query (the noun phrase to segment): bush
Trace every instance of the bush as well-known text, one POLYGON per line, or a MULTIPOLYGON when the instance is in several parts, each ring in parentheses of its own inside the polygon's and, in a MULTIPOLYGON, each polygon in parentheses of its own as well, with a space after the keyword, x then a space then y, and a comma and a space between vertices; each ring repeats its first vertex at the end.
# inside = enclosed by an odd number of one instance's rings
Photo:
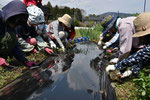
POLYGON ((144 70, 140 73, 140 77, 141 78, 132 80, 135 82, 138 89, 137 90, 139 93, 140 94, 139 97, 141 100, 146 100, 150 99, 150 76, 149 72, 148 72, 145 70, 144 70))
POLYGON ((93 40, 97 42, 99 40, 99 36, 102 32, 102 28, 103 29, 101 25, 102 24, 98 24, 92 29, 93 28, 85 29, 78 29, 80 30, 76 31, 76 35, 79 36, 85 37, 84 36, 86 37, 89 36, 90 40, 93 40))
POLYGON ((78 20, 74 20, 74 26, 80 26, 80 24, 78 20))

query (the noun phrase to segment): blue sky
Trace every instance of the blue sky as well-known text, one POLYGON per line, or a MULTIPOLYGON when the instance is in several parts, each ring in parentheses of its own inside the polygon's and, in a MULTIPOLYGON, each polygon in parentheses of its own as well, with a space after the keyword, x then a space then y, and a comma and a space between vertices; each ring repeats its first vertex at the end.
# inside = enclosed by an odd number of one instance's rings
MULTIPOLYGON (((68 6, 72 8, 75 7, 73 8, 77 8, 84 9, 85 10, 87 14, 100 14, 105 12, 109 12, 111 11, 116 12, 118 11, 126 13, 137 13, 135 12, 139 13, 143 12, 144 6, 144 0, 43 0, 42 2, 43 4, 47 4, 48 1, 50 1, 53 7, 54 6, 56 5, 61 6, 68 6)), ((146 12, 150 12, 150 0, 146 0, 147 2, 146 8, 146 12)), ((8 2, 12 0, 2 0, 0 4, 4 5, 8 2)), ((24 0, 20 0, 22 1, 24 0)))

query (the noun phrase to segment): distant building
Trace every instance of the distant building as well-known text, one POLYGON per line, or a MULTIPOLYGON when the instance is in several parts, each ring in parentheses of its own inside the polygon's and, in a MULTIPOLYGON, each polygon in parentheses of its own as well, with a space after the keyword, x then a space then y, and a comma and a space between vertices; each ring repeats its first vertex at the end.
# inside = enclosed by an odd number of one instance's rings
POLYGON ((90 16, 88 19, 88 21, 94 21, 96 23, 100 23, 103 19, 103 17, 90 16))

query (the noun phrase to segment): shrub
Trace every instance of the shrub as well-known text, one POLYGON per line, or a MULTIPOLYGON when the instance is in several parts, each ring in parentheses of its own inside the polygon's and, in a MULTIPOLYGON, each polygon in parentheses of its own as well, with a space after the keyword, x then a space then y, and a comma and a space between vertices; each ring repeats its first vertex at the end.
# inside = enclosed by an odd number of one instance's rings
POLYGON ((80 26, 80 24, 78 20, 74 20, 74 26, 80 26))
POLYGON ((135 82, 138 89, 137 90, 139 93, 140 94, 139 97, 141 100, 146 100, 150 99, 150 76, 149 72, 146 72, 146 70, 144 70, 140 73, 140 77, 141 78, 132 80, 135 82))
POLYGON ((81 36, 84 37, 85 35, 85 37, 89 36, 90 40, 98 41, 99 40, 99 36, 102 32, 102 28, 103 29, 101 25, 102 24, 97 24, 94 28, 84 29, 80 29, 76 31, 77 36, 81 36))

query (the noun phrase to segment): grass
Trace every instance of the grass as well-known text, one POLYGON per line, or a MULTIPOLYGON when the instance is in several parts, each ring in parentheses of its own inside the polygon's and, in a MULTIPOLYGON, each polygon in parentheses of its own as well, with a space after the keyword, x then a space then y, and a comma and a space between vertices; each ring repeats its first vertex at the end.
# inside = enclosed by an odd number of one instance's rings
POLYGON ((132 81, 125 81, 125 82, 121 84, 116 82, 115 84, 116 88, 115 86, 116 95, 118 100, 138 100, 137 94, 138 96, 136 89, 137 89, 135 83, 132 81))
POLYGON ((0 88, 2 88, 4 86, 18 77, 22 75, 22 72, 23 68, 18 68, 17 70, 13 71, 9 71, 1 67, 0 68, 0 88))
POLYGON ((89 35, 89 39, 92 41, 96 41, 97 42, 99 38, 99 36, 102 32, 102 28, 103 29, 101 25, 102 24, 100 24, 96 25, 93 29, 88 28, 90 29, 80 29, 76 30, 76 37, 88 37, 89 35))
POLYGON ((136 92, 137 88, 136 85, 133 81, 133 77, 129 77, 124 79, 121 79, 118 77, 117 76, 118 71, 114 71, 110 73, 110 78, 112 81, 112 82, 115 86, 116 95, 118 100, 138 100, 138 95, 137 97, 138 93, 137 90, 136 92))
MULTIPOLYGON (((8 56, 7 62, 8 60, 9 64, 16 66, 20 66, 16 69, 11 71, 7 69, 0 66, 0 88, 4 87, 6 85, 14 80, 20 76, 27 70, 28 70, 27 67, 26 67, 22 64, 18 62, 13 58, 14 59, 10 59, 8 56)), ((26 54, 27 59, 29 59, 29 61, 35 61, 39 63, 40 63, 47 58, 47 54, 41 53, 37 54, 33 53, 34 54, 26 54)))
POLYGON ((148 66, 146 67, 148 68, 144 68, 140 73, 140 75, 135 77, 136 76, 132 76, 125 79, 118 79, 115 77, 114 79, 114 77, 117 72, 114 72, 110 74, 111 79, 114 81, 115 89, 117 97, 118 100, 150 100, 150 73, 149 75, 150 71, 149 69, 146 69, 149 68, 150 68, 150 66, 148 66))

